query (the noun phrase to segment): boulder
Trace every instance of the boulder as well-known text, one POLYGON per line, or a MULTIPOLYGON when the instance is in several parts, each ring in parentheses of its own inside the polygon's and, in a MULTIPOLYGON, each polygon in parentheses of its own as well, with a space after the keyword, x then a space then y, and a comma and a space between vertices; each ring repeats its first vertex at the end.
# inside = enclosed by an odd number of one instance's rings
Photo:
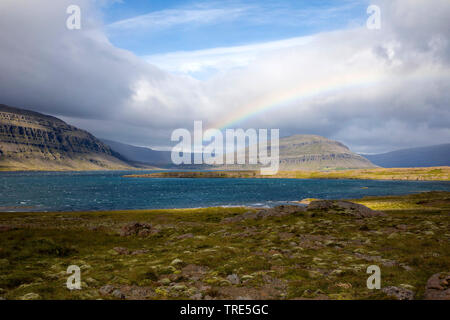
POLYGON ((450 272, 442 272, 433 275, 428 279, 425 290, 424 299, 429 300, 450 300, 450 272))
POLYGON ((231 284, 236 285, 240 284, 241 282, 239 276, 236 274, 231 274, 227 276, 227 279, 231 284))
POLYGON ((389 286, 382 289, 382 292, 389 296, 394 297, 399 300, 413 300, 415 295, 414 292, 405 288, 397 287, 393 286, 389 286))
POLYGON ((109 295, 113 292, 115 288, 111 285, 106 285, 102 287, 99 290, 100 294, 105 295, 109 295))
POLYGON ((153 229, 151 224, 145 223, 136 222, 132 222, 123 226, 120 231, 120 236, 140 236, 144 237, 153 234, 158 231, 153 229))
POLYGON ((249 211, 241 215, 230 217, 223 219, 222 223, 228 223, 239 222, 244 220, 253 219, 265 219, 271 217, 280 217, 300 212, 304 212, 306 209, 306 207, 293 205, 282 205, 273 208, 256 211, 249 211))
POLYGON ((129 255, 131 253, 129 249, 122 247, 115 247, 112 249, 118 253, 118 254, 123 255, 129 255))
POLYGON ((358 218, 362 218, 378 216, 385 216, 386 214, 382 212, 373 210, 363 205, 347 201, 339 200, 320 200, 316 201, 313 201, 308 205, 307 210, 310 211, 316 210, 325 211, 328 213, 332 213, 353 216, 358 218))

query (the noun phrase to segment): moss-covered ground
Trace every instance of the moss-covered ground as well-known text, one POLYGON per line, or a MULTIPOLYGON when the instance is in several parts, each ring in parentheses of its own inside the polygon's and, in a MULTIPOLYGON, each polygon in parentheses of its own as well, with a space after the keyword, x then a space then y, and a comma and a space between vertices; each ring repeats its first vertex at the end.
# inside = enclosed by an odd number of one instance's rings
POLYGON ((7 299, 230 299, 244 298, 259 299, 390 299, 382 290, 369 290, 366 285, 367 276, 366 270, 369 265, 380 265, 382 287, 393 286, 406 288, 414 292, 416 300, 423 297, 427 279, 433 274, 450 270, 450 192, 432 192, 406 196, 364 198, 353 201, 384 212, 386 216, 358 218, 321 211, 300 211, 292 214, 264 219, 223 220, 253 210, 246 208, 217 208, 178 210, 152 210, 105 212, 37 213, 0 213, 0 297, 7 299), (119 236, 120 228, 133 221, 151 224, 153 232, 145 236, 119 236), (82 290, 68 290, 66 285, 68 265, 78 265, 81 269, 82 290))

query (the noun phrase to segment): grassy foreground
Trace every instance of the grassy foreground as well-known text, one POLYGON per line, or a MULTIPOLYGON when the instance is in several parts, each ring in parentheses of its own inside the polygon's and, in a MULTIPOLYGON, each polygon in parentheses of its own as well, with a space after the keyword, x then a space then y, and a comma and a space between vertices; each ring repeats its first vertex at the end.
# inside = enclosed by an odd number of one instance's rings
POLYGON ((186 172, 175 172, 177 171, 154 173, 146 174, 128 175, 125 177, 156 178, 281 178, 304 179, 357 179, 380 180, 415 180, 438 181, 450 181, 450 167, 428 167, 426 168, 386 168, 364 169, 326 171, 279 171, 276 175, 268 176, 262 176, 259 171, 208 171, 186 172))
POLYGON ((400 197, 372 197, 353 201, 386 213, 378 216, 362 217, 352 216, 341 210, 297 210, 290 208, 287 213, 256 219, 247 208, 217 208, 182 210, 154 210, 103 212, 44 213, 0 213, 0 297, 7 299, 240 299, 382 299, 391 298, 392 287, 412 293, 415 299, 423 299, 427 281, 433 274, 450 271, 450 192, 432 192, 400 197), (382 288, 391 288, 387 290, 369 290, 366 285, 367 275, 366 270, 369 265, 378 265, 381 269, 382 288), (66 287, 68 265, 78 265, 81 269, 82 289, 70 291, 66 287), (119 234, 130 221, 139 221, 145 230, 139 235, 119 234))

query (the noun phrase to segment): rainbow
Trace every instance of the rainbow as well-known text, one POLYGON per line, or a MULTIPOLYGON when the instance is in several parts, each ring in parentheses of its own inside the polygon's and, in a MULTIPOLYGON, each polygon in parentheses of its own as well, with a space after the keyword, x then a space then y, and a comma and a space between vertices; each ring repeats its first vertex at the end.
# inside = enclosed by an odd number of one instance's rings
POLYGON ((330 78, 324 81, 316 82, 305 84, 279 92, 271 92, 243 106, 236 112, 230 114, 214 124, 209 128, 214 128, 222 130, 233 127, 243 121, 269 110, 306 101, 311 98, 340 92, 344 90, 349 90, 365 88, 381 83, 386 78, 380 74, 374 74, 370 75, 366 74, 356 74, 338 78, 330 78))

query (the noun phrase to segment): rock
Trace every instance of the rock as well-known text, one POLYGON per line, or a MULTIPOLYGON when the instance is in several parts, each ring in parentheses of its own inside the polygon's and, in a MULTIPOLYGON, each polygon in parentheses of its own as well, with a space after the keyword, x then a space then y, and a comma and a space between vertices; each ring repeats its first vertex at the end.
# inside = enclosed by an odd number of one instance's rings
POLYGON ((119 254, 122 255, 127 255, 131 254, 130 250, 126 248, 122 247, 114 247, 113 250, 119 254))
POLYGON ((118 299, 125 299, 125 295, 120 291, 122 290, 117 289, 112 292, 112 296, 118 299))
POLYGON ((203 278, 206 273, 208 270, 208 268, 204 266, 194 265, 195 264, 190 264, 186 266, 181 270, 181 274, 185 277, 191 279, 189 280, 197 281, 203 278))
POLYGON ((18 299, 21 300, 37 300, 41 299, 40 295, 36 293, 28 293, 18 299))
POLYGON ((187 290, 187 287, 184 285, 177 285, 173 286, 173 289, 176 291, 183 291, 187 290))
POLYGON ((337 283, 336 286, 337 287, 345 289, 349 289, 352 288, 352 284, 350 283, 337 283))
POLYGON ((387 215, 379 211, 375 211, 363 205, 354 203, 348 201, 336 200, 319 200, 317 201, 313 201, 308 205, 307 210, 309 211, 316 210, 327 211, 328 213, 332 213, 353 216, 359 218, 371 217, 376 216, 383 216, 387 215))
POLYGON ((404 288, 392 286, 390 286, 382 289, 382 293, 383 292, 389 296, 394 297, 399 300, 413 300, 415 295, 413 291, 404 288))
POLYGON ((413 269, 413 268, 405 264, 400 264, 400 268, 401 266, 404 270, 408 271, 412 271, 413 269))
POLYGON ((132 252, 131 251, 131 255, 137 255, 146 254, 150 251, 146 249, 140 249, 132 252))
POLYGON ((171 280, 167 278, 164 278, 159 281, 162 285, 169 285, 171 282, 171 280))
POLYGON ((147 223, 131 222, 122 227, 120 232, 120 236, 140 236, 144 237, 153 234, 157 232, 157 230, 152 228, 152 225, 147 223))
POLYGON ((400 288, 401 287, 405 289, 407 289, 413 291, 415 290, 415 287, 411 285, 407 284, 400 284, 400 288))
POLYGON ((250 219, 265 219, 271 217, 280 217, 300 212, 304 212, 306 209, 306 207, 293 205, 282 205, 273 208, 256 211, 249 211, 241 215, 225 218, 222 221, 222 223, 232 223, 250 219))
POLYGON ((100 294, 105 295, 109 295, 113 292, 115 288, 111 285, 106 285, 102 287, 99 290, 100 294))
POLYGON ((86 280, 86 282, 92 285, 96 285, 98 282, 97 280, 91 277, 88 277, 86 280))
POLYGON ((450 272, 442 272, 433 275, 428 279, 425 290, 424 299, 429 300, 450 300, 450 272))
POLYGON ((198 294, 195 294, 189 297, 189 299, 194 300, 201 300, 202 298, 202 294, 200 293, 196 293, 198 294))
POLYGON ((176 266, 184 264, 184 262, 180 259, 176 258, 178 259, 174 259, 171 263, 172 266, 176 266))
POLYGON ((227 280, 232 284, 235 285, 237 285, 241 283, 239 276, 236 274, 232 274, 227 276, 227 280))

